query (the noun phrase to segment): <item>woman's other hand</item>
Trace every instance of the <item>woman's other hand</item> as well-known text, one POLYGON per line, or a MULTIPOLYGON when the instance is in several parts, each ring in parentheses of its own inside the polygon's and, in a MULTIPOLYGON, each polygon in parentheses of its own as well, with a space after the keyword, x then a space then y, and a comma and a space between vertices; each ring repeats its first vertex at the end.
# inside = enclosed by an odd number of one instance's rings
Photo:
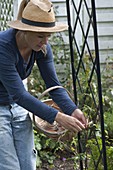
POLYGON ((85 127, 85 129, 88 125, 88 122, 83 113, 80 109, 75 109, 71 116, 72 116, 79 120, 85 127))
POLYGON ((86 124, 85 117, 84 117, 82 112, 78 109, 76 109, 72 114, 72 116, 70 116, 60 112, 57 113, 55 120, 56 121, 62 126, 67 129, 71 131, 77 132, 81 131, 86 128, 86 124))

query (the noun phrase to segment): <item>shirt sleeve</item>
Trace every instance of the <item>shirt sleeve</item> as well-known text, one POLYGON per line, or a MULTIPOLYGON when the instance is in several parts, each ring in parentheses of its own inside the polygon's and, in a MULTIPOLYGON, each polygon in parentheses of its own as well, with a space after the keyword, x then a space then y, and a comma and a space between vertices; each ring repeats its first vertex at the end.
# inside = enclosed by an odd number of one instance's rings
MULTIPOLYGON (((59 81, 56 73, 54 64, 52 51, 50 46, 48 43, 47 48, 47 56, 43 57, 37 58, 37 64, 38 66, 42 77, 45 82, 47 88, 55 86, 61 86, 61 85, 59 81)), ((51 90, 50 94, 53 100, 61 109, 65 114, 71 115, 72 113, 77 107, 75 104, 70 98, 65 89, 56 89, 52 91, 51 90)))
POLYGON ((19 74, 17 71, 16 66, 16 59, 15 55, 16 55, 12 48, 8 46, 7 47, 0 44, 0 80, 3 85, 5 88, 8 94, 10 95, 14 102, 15 102, 29 111, 43 119, 49 122, 49 123, 53 123, 54 119, 55 119, 56 115, 58 112, 59 111, 55 109, 51 107, 50 107, 42 102, 40 101, 29 93, 24 87, 23 83, 19 74))

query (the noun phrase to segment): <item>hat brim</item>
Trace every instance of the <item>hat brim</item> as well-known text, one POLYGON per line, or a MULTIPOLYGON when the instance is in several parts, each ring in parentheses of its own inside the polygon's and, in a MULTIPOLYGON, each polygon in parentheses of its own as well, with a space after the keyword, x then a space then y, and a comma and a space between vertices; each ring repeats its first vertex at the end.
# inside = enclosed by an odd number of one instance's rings
POLYGON ((68 29, 68 26, 66 24, 62 24, 56 23, 57 24, 53 27, 40 27, 28 25, 21 22, 21 20, 18 20, 14 21, 10 21, 7 23, 8 25, 9 26, 16 29, 25 31, 40 32, 51 32, 51 33, 64 31, 68 29))

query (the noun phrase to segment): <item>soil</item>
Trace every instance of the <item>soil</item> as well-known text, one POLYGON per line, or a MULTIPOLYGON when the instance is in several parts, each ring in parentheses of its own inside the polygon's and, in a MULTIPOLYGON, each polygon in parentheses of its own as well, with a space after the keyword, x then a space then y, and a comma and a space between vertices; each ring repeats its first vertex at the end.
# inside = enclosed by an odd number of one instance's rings
POLYGON ((73 161, 71 160, 67 160, 65 161, 59 160, 58 159, 54 161, 54 165, 52 166, 49 165, 45 163, 46 164, 43 164, 42 168, 37 168, 37 170, 74 170, 74 168, 73 161))
POLYGON ((72 160, 73 154, 70 153, 65 151, 66 152, 60 153, 59 154, 60 158, 58 158, 55 160, 54 161, 53 165, 48 164, 50 163, 44 162, 43 163, 43 164, 41 168, 37 168, 37 170, 75 170, 74 167, 74 161, 72 160))
POLYGON ((62 161, 57 159, 57 160, 54 161, 54 165, 51 165, 53 166, 46 164, 48 163, 44 163, 42 167, 41 168, 37 168, 37 170, 74 170, 74 168, 73 161, 71 160, 62 161))

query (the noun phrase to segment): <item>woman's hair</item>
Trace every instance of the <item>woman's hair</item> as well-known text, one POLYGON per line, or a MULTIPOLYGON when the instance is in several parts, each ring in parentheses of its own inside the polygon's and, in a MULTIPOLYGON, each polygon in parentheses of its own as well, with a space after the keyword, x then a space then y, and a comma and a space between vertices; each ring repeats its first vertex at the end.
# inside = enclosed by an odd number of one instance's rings
POLYGON ((22 16, 22 13, 27 4, 30 0, 22 0, 22 2, 20 4, 18 13, 17 18, 19 20, 21 20, 22 16))

